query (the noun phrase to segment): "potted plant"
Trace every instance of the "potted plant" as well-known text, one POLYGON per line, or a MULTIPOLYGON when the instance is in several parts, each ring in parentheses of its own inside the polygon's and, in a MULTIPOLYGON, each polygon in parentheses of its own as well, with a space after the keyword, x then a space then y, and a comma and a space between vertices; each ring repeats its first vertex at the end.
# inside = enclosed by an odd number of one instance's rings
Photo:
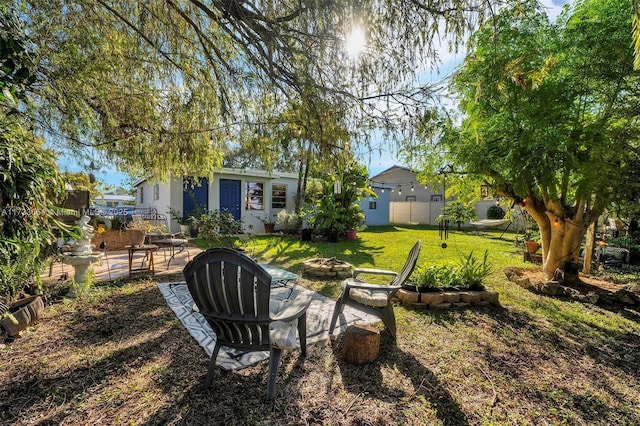
POLYGON ((539 234, 537 230, 526 229, 524 239, 524 246, 527 253, 533 254, 538 250, 539 246, 538 237, 539 239, 539 234))
POLYGON ((346 236, 348 240, 357 240, 357 231, 358 231, 364 228, 365 216, 359 204, 360 203, 353 203, 343 210, 341 215, 340 222, 344 225, 345 229, 346 236))
POLYGON ((17 337, 19 333, 40 317, 44 310, 44 302, 40 296, 31 296, 19 300, 8 306, 0 304, 0 325, 9 337, 17 337))
POLYGON ((172 219, 176 221, 179 225, 180 229, 180 233, 185 237, 192 236, 192 229, 195 228, 197 229, 196 218, 193 216, 184 216, 178 211, 170 207, 169 208, 169 213, 172 219))
POLYGON ((259 219, 263 222, 265 233, 270 234, 274 232, 275 224, 270 214, 265 212, 264 216, 259 219))
POLYGON ((130 244, 133 246, 139 246, 144 245, 145 239, 147 233, 158 232, 165 232, 165 226, 156 226, 152 225, 149 221, 141 220, 129 222, 126 226, 126 232, 128 236, 130 244))
POLYGON ((317 211, 315 205, 310 205, 300 211, 300 218, 302 223, 301 230, 301 241, 311 241, 312 237, 315 227, 317 211))

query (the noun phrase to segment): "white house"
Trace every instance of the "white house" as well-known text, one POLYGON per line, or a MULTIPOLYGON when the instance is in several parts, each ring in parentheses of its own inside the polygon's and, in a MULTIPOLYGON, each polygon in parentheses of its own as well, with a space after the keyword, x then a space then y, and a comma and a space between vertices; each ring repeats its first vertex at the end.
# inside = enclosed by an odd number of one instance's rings
MULTIPOLYGON (((215 210, 228 210, 238 219, 242 219, 246 231, 252 227, 254 232, 262 232, 264 220, 274 222, 278 212, 282 210, 293 210, 297 191, 297 174, 273 171, 269 172, 262 170, 223 168, 215 171, 213 180, 205 178, 171 178, 168 182, 152 183, 145 179, 139 181, 134 184, 137 192, 136 208, 155 208, 158 213, 164 214, 171 218, 169 211, 170 208, 186 216, 198 211, 215 210)), ((170 219, 171 232, 176 232, 180 229, 176 221, 170 219)))

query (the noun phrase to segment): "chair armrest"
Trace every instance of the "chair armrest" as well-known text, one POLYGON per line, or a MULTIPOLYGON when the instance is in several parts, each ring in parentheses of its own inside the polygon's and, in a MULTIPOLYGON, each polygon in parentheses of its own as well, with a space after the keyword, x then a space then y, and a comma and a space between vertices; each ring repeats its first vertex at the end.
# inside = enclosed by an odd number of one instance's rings
POLYGON ((356 288, 363 289, 392 292, 398 290, 402 286, 393 286, 373 284, 368 283, 351 278, 343 281, 343 289, 346 291, 356 288))
POLYGON ((311 302, 311 294, 300 294, 295 298, 291 300, 286 298, 286 304, 284 309, 271 317, 272 321, 280 321, 289 322, 293 320, 298 318, 304 314, 308 308, 311 302))
POLYGON ((396 276, 397 274, 398 273, 392 271, 386 270, 377 269, 363 268, 356 268, 353 273, 352 278, 356 278, 359 274, 363 274, 382 275, 396 276))

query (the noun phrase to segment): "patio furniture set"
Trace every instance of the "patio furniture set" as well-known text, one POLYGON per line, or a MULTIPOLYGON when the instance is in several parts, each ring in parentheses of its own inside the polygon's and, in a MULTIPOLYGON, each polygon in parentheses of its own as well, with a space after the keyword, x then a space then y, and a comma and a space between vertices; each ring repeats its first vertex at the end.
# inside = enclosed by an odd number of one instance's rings
MULTIPOLYGON (((271 288, 277 286, 289 286, 296 281, 298 275, 270 265, 260 264, 243 253, 229 248, 217 247, 200 253, 186 265, 183 272, 188 287, 196 306, 217 336, 204 384, 205 391, 210 387, 218 354, 222 346, 245 351, 270 351, 269 362, 267 400, 273 400, 275 393, 275 384, 282 351, 294 349, 298 336, 302 355, 306 357, 306 314, 311 302, 309 293, 301 293, 292 298, 293 286, 287 299, 279 301, 271 298, 271 288)), ((413 247, 403 268, 399 273, 386 270, 356 268, 352 277, 343 281, 341 294, 336 301, 328 333, 332 334, 344 307, 348 305, 381 318, 395 342, 396 332, 395 317, 391 299, 409 277, 415 267, 421 246, 419 240, 413 247), (388 285, 371 284, 358 278, 367 275, 387 275, 392 278, 388 285)), ((368 363, 377 357, 377 349, 373 357, 367 356, 368 363)))

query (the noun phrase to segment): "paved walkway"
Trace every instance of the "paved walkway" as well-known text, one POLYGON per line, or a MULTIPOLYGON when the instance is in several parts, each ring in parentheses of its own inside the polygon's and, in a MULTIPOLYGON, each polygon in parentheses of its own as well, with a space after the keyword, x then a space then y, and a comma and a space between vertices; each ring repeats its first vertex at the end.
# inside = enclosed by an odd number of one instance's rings
MULTIPOLYGON (((199 248, 191 246, 180 252, 176 251, 174 258, 170 260, 171 253, 170 249, 161 248, 156 251, 154 255, 155 275, 159 281, 163 281, 163 276, 181 273, 188 261, 202 251, 199 248)), ((93 269, 96 281, 106 281, 129 276, 128 267, 128 251, 124 250, 122 251, 108 251, 102 259, 102 261, 93 265, 93 269)), ((66 275, 68 279, 72 279, 74 275, 74 268, 70 265, 59 262, 55 262, 52 266, 50 275, 48 268, 41 277, 44 283, 48 283, 55 282, 61 279, 66 275)), ((140 268, 145 257, 143 252, 136 252, 133 261, 133 268, 140 268)))

